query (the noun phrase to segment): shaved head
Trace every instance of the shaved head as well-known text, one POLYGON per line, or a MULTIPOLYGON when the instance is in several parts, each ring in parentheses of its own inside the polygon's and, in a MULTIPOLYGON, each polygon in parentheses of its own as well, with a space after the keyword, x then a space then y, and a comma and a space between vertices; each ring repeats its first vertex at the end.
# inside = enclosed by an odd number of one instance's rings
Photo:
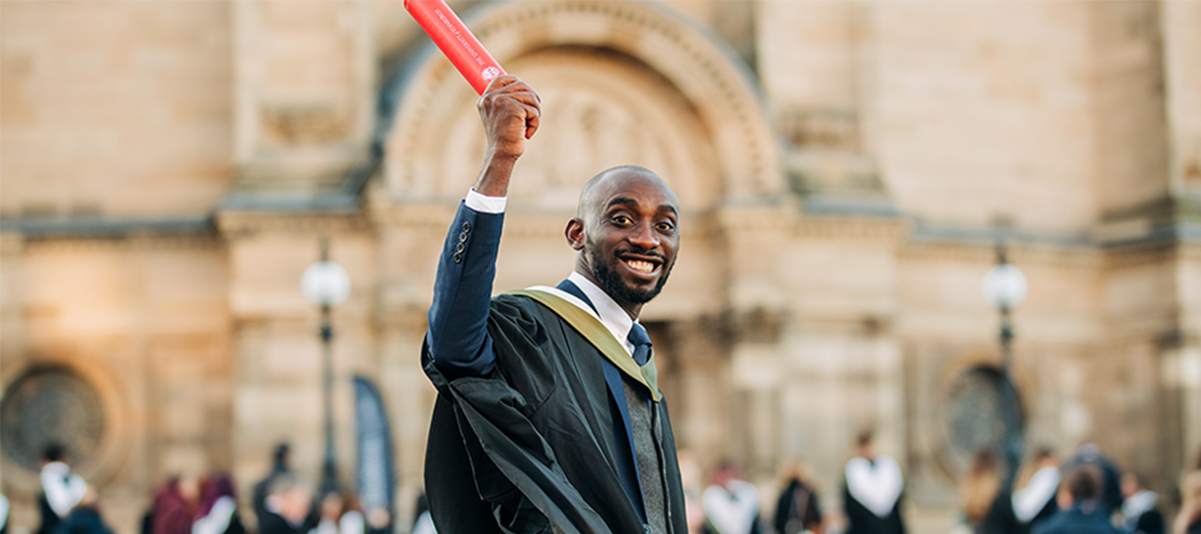
POLYGON ((652 182, 662 189, 678 211, 679 203, 674 193, 664 180, 652 171, 640 166, 625 165, 609 168, 592 177, 584 186, 581 192, 577 209, 577 216, 582 219, 588 220, 598 212, 605 193, 610 191, 612 187, 621 187, 618 183, 636 179, 652 182))

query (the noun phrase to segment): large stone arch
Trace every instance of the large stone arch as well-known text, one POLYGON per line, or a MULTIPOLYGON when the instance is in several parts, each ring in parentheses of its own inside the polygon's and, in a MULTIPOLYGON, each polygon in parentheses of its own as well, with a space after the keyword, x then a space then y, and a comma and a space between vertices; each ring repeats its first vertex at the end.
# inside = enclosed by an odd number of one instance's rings
MULTIPOLYGON (((513 186, 514 207, 557 210, 572 208, 581 183, 596 172, 611 165, 627 163, 647 165, 663 175, 678 192, 686 210, 707 210, 720 203, 737 203, 778 194, 783 191, 777 143, 754 80, 737 57, 721 41, 683 17, 653 6, 610 0, 577 0, 564 2, 517 2, 492 5, 470 14, 468 24, 505 68, 529 81, 542 93, 545 111, 542 137, 530 146, 517 171, 524 179, 513 186)), ((402 99, 386 143, 385 184, 392 197, 405 202, 459 198, 474 179, 483 151, 483 137, 474 106, 476 95, 447 61, 434 51, 418 55, 391 91, 402 99)))

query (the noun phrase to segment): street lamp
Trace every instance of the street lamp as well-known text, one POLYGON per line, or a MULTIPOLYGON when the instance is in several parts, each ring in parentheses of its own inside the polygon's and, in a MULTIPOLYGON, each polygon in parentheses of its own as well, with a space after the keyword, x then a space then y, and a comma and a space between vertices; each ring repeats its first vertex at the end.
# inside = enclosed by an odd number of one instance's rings
POLYGON ((1023 449, 1023 440, 1015 384, 1012 378, 1012 344, 1014 333, 1011 315, 1011 311, 1025 300, 1028 287, 1026 278, 1021 270, 1007 262, 1005 246, 1003 242, 997 245, 996 253, 997 263, 985 276, 982 289, 985 299, 999 310, 1001 319, 999 337, 1002 353, 1002 406, 1005 429, 1005 435, 1002 449, 1007 463, 1006 486, 1012 490, 1023 449))
POLYGON ((331 307, 345 301, 350 294, 350 279, 344 268, 328 259, 328 241, 323 238, 320 245, 320 260, 307 267, 301 278, 301 291, 307 299, 321 308, 321 323, 319 331, 323 352, 323 388, 324 430, 325 450, 322 470, 321 495, 338 490, 336 467, 332 409, 332 389, 333 385, 332 352, 333 329, 330 314, 331 307))

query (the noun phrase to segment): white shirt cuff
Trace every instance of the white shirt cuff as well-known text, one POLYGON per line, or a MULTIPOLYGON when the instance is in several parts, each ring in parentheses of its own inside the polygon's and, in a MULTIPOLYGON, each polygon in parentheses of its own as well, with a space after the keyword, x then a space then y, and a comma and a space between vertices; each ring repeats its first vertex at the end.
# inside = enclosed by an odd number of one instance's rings
POLYGON ((494 197, 486 196, 476 191, 472 187, 467 194, 465 201, 467 207, 479 213, 498 214, 505 211, 507 197, 494 197))

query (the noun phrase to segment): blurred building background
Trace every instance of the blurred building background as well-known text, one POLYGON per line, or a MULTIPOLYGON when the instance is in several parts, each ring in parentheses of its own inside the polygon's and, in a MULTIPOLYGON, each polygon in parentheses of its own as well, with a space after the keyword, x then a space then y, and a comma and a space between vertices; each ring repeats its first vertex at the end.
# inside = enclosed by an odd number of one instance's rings
MULTIPOLYGON (((542 128, 517 167, 496 290, 558 282, 573 265, 561 233, 583 181, 607 166, 631 162, 652 168, 674 186, 684 206, 682 254, 671 283, 643 315, 654 338, 679 442, 708 466, 726 456, 768 487, 781 460, 804 458, 833 497, 856 432, 870 425, 907 472, 914 531, 938 533, 955 508, 954 481, 972 452, 997 437, 998 315, 979 290, 1000 241, 1029 279, 1029 298, 1016 312, 1015 368, 1028 443, 1066 451, 1091 440, 1165 492, 1201 444, 1201 2, 1189 1, 567 1, 451 2, 505 67, 538 87, 546 109, 542 128)), ((0 472, 16 525, 36 527, 37 446, 51 437, 69 442, 83 476, 100 487, 106 514, 122 534, 133 533, 153 487, 171 473, 231 469, 244 490, 267 471, 275 442, 291 441, 296 466, 316 479, 321 457, 321 357, 317 308, 303 299, 298 282, 323 236, 352 279, 352 297, 334 310, 335 410, 340 473, 349 481, 354 463, 350 376, 361 373, 380 384, 391 413, 403 506, 419 491, 432 390, 417 363, 437 257, 455 206, 475 178, 484 143, 470 88, 430 45, 398 1, 4 1, 0 5, 0 377, 4 389, 0 472)))

